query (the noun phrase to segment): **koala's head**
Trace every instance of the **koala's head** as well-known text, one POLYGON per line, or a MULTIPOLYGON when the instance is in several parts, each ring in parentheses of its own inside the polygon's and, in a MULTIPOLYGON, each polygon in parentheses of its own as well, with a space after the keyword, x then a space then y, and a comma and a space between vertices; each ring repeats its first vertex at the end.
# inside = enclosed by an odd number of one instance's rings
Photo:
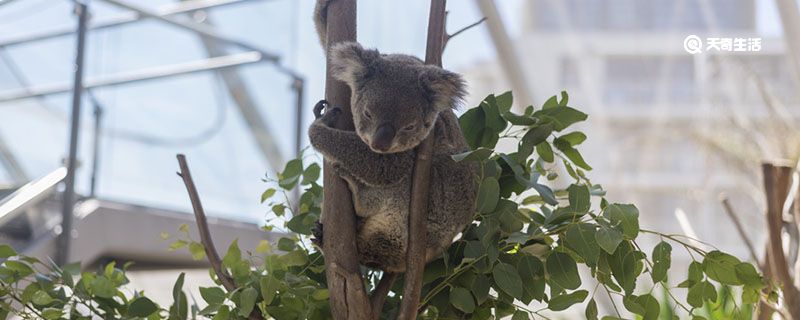
POLYGON ((415 57, 400 54, 382 55, 378 51, 362 48, 358 43, 348 42, 337 45, 332 49, 331 58, 334 76, 348 84, 351 89, 351 105, 356 132, 363 141, 374 151, 380 153, 393 153, 405 151, 415 147, 429 135, 440 112, 457 106, 465 94, 465 85, 460 75, 435 66, 427 65, 415 57))

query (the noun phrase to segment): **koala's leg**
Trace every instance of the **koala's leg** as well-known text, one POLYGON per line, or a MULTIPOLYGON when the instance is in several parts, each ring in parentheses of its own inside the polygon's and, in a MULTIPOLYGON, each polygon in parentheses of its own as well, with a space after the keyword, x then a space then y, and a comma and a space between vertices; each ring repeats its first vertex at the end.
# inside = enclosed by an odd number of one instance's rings
POLYGON ((339 130, 328 126, 323 123, 324 117, 315 121, 309 129, 309 136, 312 146, 321 153, 329 160, 337 163, 353 177, 367 185, 374 186, 381 186, 395 183, 408 176, 413 168, 414 157, 412 152, 406 152, 390 154, 379 154, 374 152, 359 138, 355 132, 339 130))
POLYGON ((381 269, 388 272, 401 272, 405 271, 406 265, 406 247, 407 235, 405 226, 408 223, 400 215, 384 214, 368 217, 359 231, 357 243, 360 263, 370 267, 381 269))

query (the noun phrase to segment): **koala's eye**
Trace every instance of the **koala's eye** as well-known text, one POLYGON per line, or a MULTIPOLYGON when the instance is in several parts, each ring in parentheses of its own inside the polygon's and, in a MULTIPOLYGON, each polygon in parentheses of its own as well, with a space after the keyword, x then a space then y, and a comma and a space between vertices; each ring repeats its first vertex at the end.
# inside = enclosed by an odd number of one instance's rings
POLYGON ((413 124, 407 126, 402 129, 404 131, 411 131, 415 129, 417 127, 413 124))
POLYGON ((371 120, 372 118, 372 114, 367 110, 366 109, 363 113, 363 116, 366 118, 371 120))

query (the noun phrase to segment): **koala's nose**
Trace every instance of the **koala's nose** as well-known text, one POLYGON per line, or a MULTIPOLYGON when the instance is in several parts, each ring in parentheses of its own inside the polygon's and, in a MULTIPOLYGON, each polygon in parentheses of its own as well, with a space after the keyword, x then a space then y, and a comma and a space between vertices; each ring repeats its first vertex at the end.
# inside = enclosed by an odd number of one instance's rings
POLYGON ((392 125, 388 124, 383 124, 378 127, 375 133, 371 142, 372 148, 377 150, 384 151, 388 150, 390 147, 395 134, 395 130, 392 125))

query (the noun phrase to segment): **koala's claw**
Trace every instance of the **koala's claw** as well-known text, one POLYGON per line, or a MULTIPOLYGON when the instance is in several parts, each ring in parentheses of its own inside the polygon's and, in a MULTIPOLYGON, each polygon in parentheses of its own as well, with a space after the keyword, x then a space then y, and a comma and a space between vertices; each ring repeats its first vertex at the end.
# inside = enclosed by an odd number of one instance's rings
POLYGON ((327 108, 328 104, 327 100, 322 99, 324 100, 321 100, 314 106, 313 111, 316 119, 318 119, 323 116, 322 115, 322 111, 327 108))
POLYGON ((318 247, 322 248, 323 244, 323 226, 320 220, 316 220, 314 228, 313 226, 312 231, 313 236, 311 240, 313 244, 318 246, 318 247))

